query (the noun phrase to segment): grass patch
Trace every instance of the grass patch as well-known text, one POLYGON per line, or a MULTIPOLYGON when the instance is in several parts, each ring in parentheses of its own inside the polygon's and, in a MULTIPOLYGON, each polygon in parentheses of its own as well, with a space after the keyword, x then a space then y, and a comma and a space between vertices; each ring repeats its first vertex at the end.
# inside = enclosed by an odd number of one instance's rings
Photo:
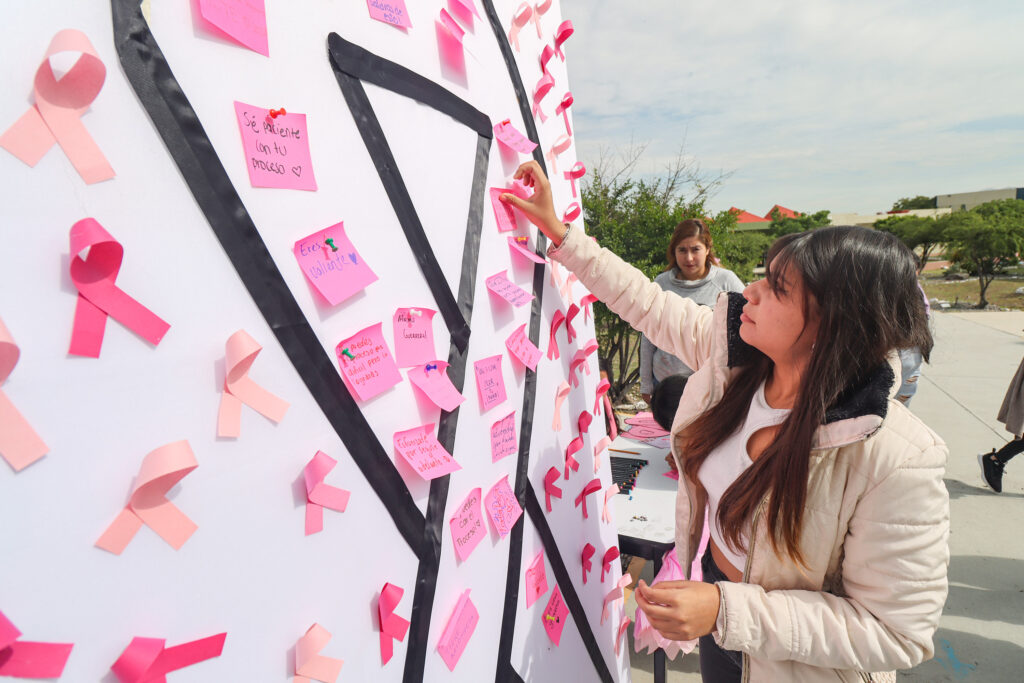
MULTIPOLYGON (((927 273, 921 279, 921 283, 928 297, 941 299, 953 303, 958 299, 961 304, 977 304, 979 300, 979 285, 976 278, 963 281, 947 281, 942 279, 941 273, 927 273)), ((1007 308, 1024 310, 1024 294, 1015 294, 1016 289, 1024 286, 1024 280, 1014 279, 1002 279, 998 278, 989 285, 986 295, 988 303, 1007 308)))

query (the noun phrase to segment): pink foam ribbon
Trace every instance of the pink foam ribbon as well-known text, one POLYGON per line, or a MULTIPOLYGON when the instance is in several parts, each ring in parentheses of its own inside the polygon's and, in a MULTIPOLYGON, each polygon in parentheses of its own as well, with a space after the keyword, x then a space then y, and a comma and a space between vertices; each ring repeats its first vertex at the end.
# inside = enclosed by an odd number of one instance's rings
POLYGON ((571 126, 568 117, 568 110, 572 105, 574 100, 571 91, 567 91, 563 97, 560 104, 556 107, 555 112, 556 115, 562 114, 566 130, 566 135, 571 136, 572 132, 571 126))
MULTIPOLYGON (((0 454, 16 472, 21 470, 40 459, 48 452, 48 448, 3 391, 0 391, 0 454)), ((0 386, 9 377, 20 357, 20 350, 1 318, 0 320, 0 386)))
POLYGON ((590 570, 592 570, 592 563, 591 558, 596 554, 596 548, 588 542, 583 548, 581 556, 583 583, 587 584, 587 575, 590 570))
POLYGON ((221 633, 213 636, 166 648, 164 639, 135 637, 110 669, 121 683, 164 683, 166 674, 221 655, 226 637, 226 633, 221 633))
POLYGON ((561 408, 570 391, 570 386, 567 382, 563 381, 558 388, 556 392, 554 414, 552 425, 552 430, 556 432, 560 431, 561 427, 561 408))
POLYGON ((544 15, 550 8, 552 4, 552 0, 543 0, 543 1, 535 4, 532 20, 536 28, 538 38, 542 38, 543 36, 540 24, 540 17, 544 15))
POLYGON ((197 525, 166 498, 166 493, 199 465, 187 441, 183 440, 168 444, 156 449, 145 456, 127 504, 94 545, 115 554, 119 555, 143 525, 148 526, 176 550, 180 548, 197 529, 197 525))
POLYGON ((403 589, 387 582, 383 588, 378 603, 378 614, 380 633, 380 645, 382 664, 387 664, 393 655, 393 640, 403 641, 409 626, 410 622, 394 613, 404 593, 403 589))
POLYGON ((624 614, 623 614, 618 628, 615 645, 616 655, 618 656, 620 652, 624 634, 625 634, 631 622, 630 618, 624 614))
POLYGON ((88 185, 112 178, 115 174, 99 147, 81 121, 81 117, 99 94, 105 79, 105 67, 86 35, 76 30, 64 29, 55 34, 35 75, 33 89, 34 103, 0 138, 0 145, 32 168, 49 151, 55 142, 59 144, 74 167, 88 185), (54 75, 50 61, 51 56, 64 52, 81 53, 71 68, 59 81, 54 75))
POLYGON ((21 633, 0 611, 0 677, 34 679, 59 678, 62 674, 74 644, 19 641, 21 633))
POLYGON ((586 411, 582 411, 579 415, 577 422, 578 430, 578 434, 570 443, 566 450, 565 477, 568 480, 570 468, 574 471, 578 471, 579 467, 579 463, 574 457, 575 453, 579 452, 583 448, 584 442, 584 437, 593 419, 590 413, 586 411))
POLYGON ((631 576, 628 574, 624 574, 608 593, 604 596, 602 614, 600 624, 603 625, 608 616, 609 610, 609 606, 624 599, 624 589, 631 581, 631 576))
POLYGON ((575 304, 572 304, 567 311, 565 322, 568 342, 571 344, 576 335, 576 331, 572 326, 572 321, 580 311, 579 307, 575 304))
POLYGON ((444 29, 461 45, 463 42, 465 31, 443 7, 439 14, 439 21, 444 29))
POLYGON ((238 330, 227 339, 226 346, 226 375, 218 413, 218 436, 236 438, 240 435, 241 409, 243 403, 276 423, 281 421, 289 407, 288 403, 257 384, 248 375, 250 369, 262 348, 245 330, 238 330))
POLYGON ((508 35, 510 43, 517 52, 520 51, 519 38, 519 33, 524 26, 530 21, 534 10, 528 2, 522 2, 515 12, 512 19, 512 25, 508 35))
POLYGON ((613 438, 606 434, 606 435, 602 437, 594 447, 594 473, 596 474, 599 470, 601 462, 600 454, 610 445, 613 438))
POLYGON ((324 479, 331 470, 337 465, 337 461, 319 450, 305 467, 303 473, 307 499, 305 510, 305 536, 323 531, 323 507, 344 513, 350 496, 350 492, 324 483, 324 479))
POLYGON ((580 204, 577 202, 572 202, 567 208, 565 212, 563 213, 562 222, 566 223, 575 221, 581 214, 582 210, 580 204))
POLYGON ((297 642, 295 652, 295 677, 292 683, 310 683, 311 679, 327 683, 334 683, 340 673, 343 664, 343 660, 323 656, 319 654, 332 637, 328 631, 315 622, 297 642))
POLYGON ((610 546, 603 555, 602 563, 601 582, 603 583, 606 575, 610 570, 612 562, 619 557, 620 553, 617 546, 610 546))
POLYGON ((578 280, 576 273, 570 273, 560 288, 560 295, 563 300, 568 299, 571 303, 572 299, 572 284, 578 280))
POLYGON ((595 406, 593 412, 595 416, 599 414, 599 409, 601 405, 603 395, 604 397, 610 389, 610 383, 608 379, 602 378, 596 387, 595 402, 595 406))
POLYGON ((555 52, 564 63, 565 59, 565 55, 561 48, 562 46, 573 33, 574 29, 571 20, 564 20, 558 27, 555 34, 554 43, 555 52))
POLYGON ((557 167, 557 156, 568 150, 571 145, 572 141, 569 136, 563 135, 556 139, 556 140, 548 151, 546 156, 552 168, 550 173, 554 174, 558 172, 557 167))
POLYGON ((617 437, 618 433, 617 423, 614 414, 610 399, 606 393, 602 399, 603 404, 604 404, 610 427, 609 437, 613 440, 617 437))
POLYGON ((549 73, 545 72, 536 84, 533 96, 533 104, 532 113, 535 118, 539 118, 542 123, 548 119, 541 108, 541 101, 553 87, 555 83, 553 76, 549 73))
POLYGON ((99 358, 107 317, 112 316, 128 328, 154 345, 159 343, 169 328, 167 323, 115 285, 123 257, 123 248, 95 219, 87 218, 75 223, 70 230, 70 273, 73 284, 79 292, 69 353, 75 355, 99 358), (84 260, 80 253, 89 249, 88 257, 84 260))
POLYGON ((586 168, 582 162, 577 161, 570 171, 563 172, 565 179, 569 180, 571 184, 572 192, 574 198, 578 197, 577 190, 577 181, 586 174, 586 168))
POLYGON ((565 314, 558 310, 556 310, 551 322, 550 330, 549 343, 547 354, 548 359, 554 360, 560 358, 560 352, 557 344, 556 335, 558 329, 565 320, 565 314))
POLYGON ((604 502, 602 512, 602 521, 608 523, 612 523, 611 512, 609 506, 609 502, 619 493, 619 489, 618 485, 614 483, 606 489, 604 493, 604 502))
POLYGON ((575 498, 575 506, 578 507, 582 506, 582 513, 584 518, 588 518, 588 512, 586 499, 588 495, 595 493, 601 489, 601 481, 597 477, 588 482, 584 487, 579 495, 575 498))
POLYGON ((591 313, 591 305, 594 303, 599 301, 595 295, 591 294, 587 294, 580 300, 580 306, 584 312, 584 321, 586 323, 591 313))
POLYGON ((544 484, 545 500, 547 512, 552 512, 551 497, 562 498, 562 491, 555 483, 558 479, 560 475, 559 469, 551 466, 545 475, 544 484))

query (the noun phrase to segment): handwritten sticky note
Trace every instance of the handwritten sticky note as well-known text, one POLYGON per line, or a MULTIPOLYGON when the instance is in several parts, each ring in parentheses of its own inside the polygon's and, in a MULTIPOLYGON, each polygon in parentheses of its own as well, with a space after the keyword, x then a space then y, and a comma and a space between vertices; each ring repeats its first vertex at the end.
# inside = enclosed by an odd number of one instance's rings
POLYGON ((524 154, 531 154, 538 145, 531 141, 511 124, 509 120, 495 124, 493 128, 498 141, 515 151, 524 154))
POLYGON ((530 249, 526 245, 526 237, 515 237, 509 236, 508 242, 512 255, 521 257, 534 263, 541 264, 547 263, 547 260, 530 249))
POLYGON ((270 110, 235 101, 235 110, 242 137, 247 169, 252 187, 282 188, 315 191, 317 187, 312 167, 305 114, 286 113, 271 117, 270 110))
POLYGON ((525 589, 526 605, 529 609, 535 601, 548 590, 548 586, 546 576, 546 570, 543 550, 541 550, 529 566, 525 573, 525 589))
POLYGON ((485 412, 491 408, 505 401, 507 397, 505 387, 501 364, 502 354, 482 359, 474 364, 474 371, 476 378, 477 388, 482 412, 485 412))
POLYGON ((542 615, 543 625, 547 634, 554 644, 558 646, 560 642, 560 638, 566 622, 569 612, 564 602, 557 583, 542 615))
POLYGON ((199 0, 200 13, 204 19, 239 43, 265 56, 269 56, 268 36, 264 0, 199 0))
POLYGON ((401 376, 382 334, 382 323, 376 323, 341 341, 335 349, 341 372, 347 384, 360 400, 366 401, 382 393, 401 381, 401 376))
POLYGON ((390 0, 386 2, 382 0, 367 0, 367 4, 370 17, 379 21, 396 26, 407 28, 412 26, 404 0, 390 0))
POLYGON ((465 561, 484 537, 485 531, 481 513, 481 487, 472 490, 466 498, 456 509, 454 516, 450 518, 450 528, 456 553, 460 561, 465 561))
POLYGON ((506 346, 513 357, 531 370, 536 371, 537 364, 542 354, 539 348, 525 335, 525 323, 520 326, 510 335, 506 341, 506 346))
POLYGON ((394 315, 393 324, 396 356, 399 367, 408 367, 426 364, 437 357, 434 344, 432 321, 436 311, 425 308, 399 308, 394 315))
POLYGON ((393 440, 395 449, 404 460, 425 480, 431 480, 462 468, 445 449, 437 439, 434 433, 434 424, 430 423, 419 427, 394 433, 393 440))
POLYGON ((497 227, 499 232, 505 232, 514 231, 517 227, 515 212, 511 204, 507 204, 500 199, 501 195, 511 192, 511 189, 491 187, 489 191, 493 211, 495 216, 497 227))
POLYGON ((442 633, 438 646, 438 650, 450 671, 454 670, 472 635, 479 620, 479 615, 469 596, 471 591, 467 589, 460 597, 442 633))
POLYGON ((492 462, 496 462, 501 459, 517 452, 518 446, 516 434, 515 411, 491 425, 490 435, 492 458, 492 462))
POLYGON ((520 307, 527 304, 534 299, 534 296, 510 281, 507 277, 507 271, 503 270, 487 278, 486 283, 487 288, 493 293, 506 301, 516 307, 520 307))
POLYGON ((379 279, 362 258, 346 234, 343 221, 294 242, 293 252, 303 273, 316 290, 333 306, 347 299, 379 279))
POLYGON ((409 380, 431 401, 442 410, 450 412, 454 410, 466 399, 454 385, 447 374, 448 363, 438 360, 420 366, 416 366, 408 371, 409 380))
POLYGON ((523 512, 508 482, 508 475, 506 475, 485 494, 484 503, 488 516, 496 532, 503 538, 508 535, 516 522, 523 512))

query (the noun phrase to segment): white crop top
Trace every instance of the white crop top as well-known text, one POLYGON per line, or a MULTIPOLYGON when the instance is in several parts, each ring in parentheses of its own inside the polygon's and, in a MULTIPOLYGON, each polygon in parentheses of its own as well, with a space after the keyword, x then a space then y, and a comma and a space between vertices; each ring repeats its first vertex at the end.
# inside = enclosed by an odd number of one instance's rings
MULTIPOLYGON (((725 492, 752 462, 747 451, 747 441, 759 429, 780 424, 789 416, 791 410, 770 408, 764 397, 764 382, 754 394, 746 417, 742 425, 711 452, 702 464, 698 472, 698 478, 708 495, 708 518, 710 526, 710 536, 723 554, 735 568, 742 570, 746 562, 746 553, 737 553, 725 542, 717 521, 719 503, 725 492)), ((745 548, 748 544, 745 534, 741 539, 745 548)))

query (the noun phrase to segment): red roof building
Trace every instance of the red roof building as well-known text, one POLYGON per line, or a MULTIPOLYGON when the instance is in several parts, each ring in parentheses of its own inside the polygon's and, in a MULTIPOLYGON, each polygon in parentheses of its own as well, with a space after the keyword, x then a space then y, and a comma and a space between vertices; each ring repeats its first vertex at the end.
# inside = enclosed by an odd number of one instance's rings
POLYGON ((766 219, 732 206, 729 211, 737 216, 737 224, 756 223, 765 223, 770 222, 770 218, 766 219))
POLYGON ((800 214, 792 210, 777 204, 775 204, 765 216, 765 219, 770 220, 772 219, 772 213, 777 210, 783 218, 795 218, 802 214, 800 214))

